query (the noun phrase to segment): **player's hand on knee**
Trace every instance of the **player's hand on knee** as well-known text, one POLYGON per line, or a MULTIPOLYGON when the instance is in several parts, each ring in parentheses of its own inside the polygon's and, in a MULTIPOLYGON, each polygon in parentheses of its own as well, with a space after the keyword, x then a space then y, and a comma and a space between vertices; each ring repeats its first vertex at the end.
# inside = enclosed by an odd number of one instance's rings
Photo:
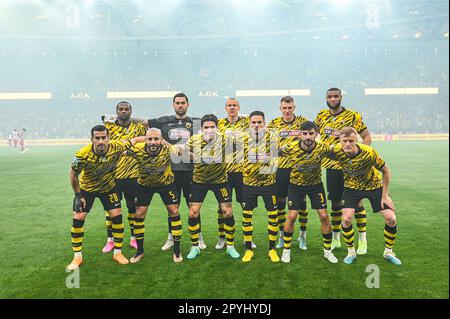
POLYGON ((395 208, 394 204, 391 198, 387 195, 386 196, 382 198, 381 202, 381 206, 382 208, 386 206, 392 210, 393 210, 394 212, 395 208))
POLYGON ((81 193, 76 193, 74 198, 74 202, 73 207, 74 212, 79 213, 81 213, 83 209, 86 205, 86 201, 81 195, 81 193))

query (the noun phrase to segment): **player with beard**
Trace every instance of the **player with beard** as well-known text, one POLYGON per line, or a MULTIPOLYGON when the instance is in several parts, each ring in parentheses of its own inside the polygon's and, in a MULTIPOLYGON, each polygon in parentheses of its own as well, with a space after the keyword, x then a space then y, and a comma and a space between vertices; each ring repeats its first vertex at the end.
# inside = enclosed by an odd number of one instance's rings
MULTIPOLYGON (((137 122, 149 128, 157 128, 161 130, 163 139, 172 145, 179 144, 185 144, 192 135, 200 130, 200 118, 189 117, 187 113, 189 106, 189 100, 185 93, 176 93, 172 99, 172 103, 175 114, 170 116, 165 116, 152 119, 141 119, 133 118, 132 120, 137 122)), ((179 156, 172 156, 172 168, 175 178, 175 182, 179 196, 183 195, 189 208, 189 198, 191 189, 194 166, 188 152, 184 152, 179 156)), ((165 251, 173 247, 174 243, 171 231, 171 219, 169 215, 168 220, 168 237, 161 249, 165 251)), ((201 232, 201 224, 200 222, 199 245, 200 250, 206 248, 201 232)), ((114 119, 114 117, 108 116, 108 120, 114 119)))
POLYGON ((249 117, 251 129, 239 136, 237 147, 242 147, 244 152, 243 173, 243 179, 242 202, 243 214, 242 225, 246 250, 242 260, 244 262, 250 262, 253 258, 254 254, 252 245, 253 237, 253 211, 258 205, 258 197, 262 197, 267 211, 268 219, 268 231, 269 247, 268 256, 272 262, 280 262, 275 247, 278 231, 278 220, 276 182, 276 172, 278 165, 278 137, 266 129, 265 114, 260 111, 253 111, 249 117))
POLYGON ((118 194, 115 190, 115 174, 117 165, 126 150, 130 148, 137 143, 145 141, 143 136, 134 138, 130 140, 120 140, 110 141, 108 135, 108 129, 102 125, 97 125, 91 129, 91 143, 77 151, 72 162, 69 176, 70 182, 75 194, 73 202, 73 216, 71 232, 72 248, 74 255, 72 262, 68 265, 68 270, 73 270, 78 268, 83 262, 82 251, 82 247, 84 236, 84 224, 88 214, 93 206, 95 199, 99 198, 105 210, 108 211, 112 224, 112 232, 114 239, 114 250, 113 259, 120 264, 128 264, 129 261, 122 255, 122 247, 124 227, 122 220, 121 205, 118 194))
POLYGON ((312 208, 317 210, 321 225, 321 234, 322 232, 324 258, 333 263, 339 262, 331 251, 332 229, 331 224, 327 212, 327 203, 324 189, 321 178, 321 165, 322 161, 326 156, 330 156, 330 147, 324 143, 316 142, 318 134, 318 128, 315 123, 308 121, 301 124, 300 130, 301 132, 300 139, 289 144, 281 150, 281 154, 285 154, 291 163, 292 168, 288 190, 288 204, 289 212, 287 221, 284 227, 284 248, 281 261, 286 263, 290 263, 290 248, 296 219, 300 211, 306 200, 306 195, 310 198, 312 208))
MULTIPOLYGON (((137 187, 137 180, 138 174, 137 163, 135 159, 129 156, 122 156, 116 168, 115 180, 116 186, 116 191, 120 199, 125 198, 126 204, 128 211, 128 218, 131 236, 130 241, 130 246, 137 249, 137 243, 134 234, 134 222, 136 210, 135 203, 135 194, 137 187)), ((125 101, 121 101, 116 106, 116 110, 117 120, 112 123, 104 123, 109 132, 109 136, 110 140, 124 140, 131 139, 138 136, 144 136, 146 132, 146 128, 142 125, 135 122, 131 121, 132 107, 130 103, 125 101)), ((111 218, 106 211, 107 242, 102 251, 105 253, 111 252, 114 247, 114 242, 112 234, 112 227, 111 218)))
POLYGON ((146 143, 137 144, 126 152, 137 161, 139 175, 137 183, 136 200, 135 234, 137 241, 137 252, 130 260, 131 263, 136 263, 142 260, 144 256, 144 238, 145 228, 144 221, 147 214, 148 208, 155 193, 159 194, 165 205, 170 218, 174 244, 173 249, 173 261, 177 263, 183 261, 180 250, 180 243, 182 232, 182 225, 178 211, 179 199, 171 166, 171 155, 179 154, 179 149, 163 141, 160 130, 156 128, 152 128, 147 131, 146 138, 146 143))
MULTIPOLYGON (((320 137, 322 142, 330 146, 339 143, 340 132, 345 127, 352 127, 356 130, 363 140, 363 144, 367 145, 371 145, 371 136, 367 127, 363 121, 362 116, 357 112, 342 106, 342 93, 340 89, 336 88, 330 88, 326 94, 326 99, 328 108, 319 112, 315 121, 319 128, 320 137)), ((342 216, 342 202, 344 187, 344 178, 342 168, 338 161, 328 159, 324 159, 322 165, 326 170, 326 178, 327 182, 328 198, 332 203, 331 219, 333 231, 332 249, 341 247, 340 236, 342 216)), ((356 215, 355 215, 359 233, 358 254, 367 254, 366 225, 366 212, 361 202, 356 209, 356 215)))

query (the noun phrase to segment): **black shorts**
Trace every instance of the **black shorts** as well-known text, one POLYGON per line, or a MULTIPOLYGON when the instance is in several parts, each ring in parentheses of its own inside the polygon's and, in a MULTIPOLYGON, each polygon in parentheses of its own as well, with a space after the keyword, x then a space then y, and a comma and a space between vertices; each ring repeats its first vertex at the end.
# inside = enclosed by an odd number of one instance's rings
POLYGON ((128 179, 116 179, 115 182, 116 186, 115 188, 120 200, 122 200, 124 196, 128 208, 132 208, 135 207, 136 195, 137 189, 138 187, 137 178, 130 178, 128 179))
POLYGON ((265 186, 248 186, 244 185, 242 195, 242 208, 249 211, 254 209, 254 208, 258 207, 258 197, 261 195, 264 201, 266 210, 269 211, 273 211, 277 210, 277 202, 276 187, 275 185, 265 186))
POLYGON ((370 201, 372 208, 373 212, 376 213, 380 211, 385 209, 389 209, 389 207, 385 205, 381 207, 382 194, 383 190, 382 187, 374 190, 365 191, 348 188, 344 188, 344 192, 343 197, 344 203, 343 208, 351 208, 355 209, 358 208, 358 205, 361 200, 366 198, 370 201))
POLYGON ((327 202, 324 188, 322 183, 314 185, 310 186, 301 186, 293 184, 289 184, 288 201, 288 206, 289 210, 304 210, 306 202, 306 196, 310 197, 311 205, 313 209, 327 209, 327 202))
MULTIPOLYGON (((93 204, 94 204, 95 198, 99 198, 102 204, 105 211, 109 211, 114 209, 121 208, 121 204, 119 196, 115 189, 113 189, 107 193, 95 193, 89 192, 82 190, 80 191, 81 197, 85 199, 86 203, 85 207, 82 210, 83 213, 89 213, 92 208, 93 204)), ((74 212, 76 207, 73 207, 74 212)))
POLYGON ((240 203, 242 203, 242 193, 243 181, 243 177, 241 172, 231 172, 233 173, 228 173, 228 183, 231 195, 232 196, 233 189, 235 190, 236 196, 236 201, 240 203))
POLYGON ((193 177, 193 171, 173 171, 174 175, 175 183, 177 191, 177 192, 181 198, 181 196, 182 192, 186 200, 188 200, 190 196, 193 177))
POLYGON ((138 184, 136 195, 136 206, 149 206, 154 194, 157 193, 159 194, 162 200, 165 205, 179 205, 179 198, 175 184, 176 183, 171 184, 166 186, 154 187, 148 187, 138 184))
POLYGON ((276 180, 277 196, 285 198, 288 197, 288 189, 290 181, 290 179, 291 169, 287 168, 279 168, 276 175, 276 180))
POLYGON ((327 189, 328 193, 328 199, 332 201, 340 201, 343 199, 344 185, 344 180, 343 171, 341 170, 331 169, 327 169, 326 172, 327 189))
POLYGON ((190 203, 203 203, 206 196, 209 190, 213 192, 219 204, 220 203, 228 203, 232 201, 230 189, 228 183, 216 184, 205 184, 193 183, 191 190, 192 191, 191 196, 189 200, 190 203))

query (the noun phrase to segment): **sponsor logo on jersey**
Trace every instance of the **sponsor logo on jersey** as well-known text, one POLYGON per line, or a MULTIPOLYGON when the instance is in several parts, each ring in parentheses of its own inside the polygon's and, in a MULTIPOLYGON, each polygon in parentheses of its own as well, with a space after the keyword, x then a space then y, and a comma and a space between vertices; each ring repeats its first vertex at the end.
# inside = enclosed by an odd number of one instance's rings
POLYGON ((284 130, 279 132, 279 137, 282 138, 295 137, 299 137, 301 134, 301 130, 284 130))
POLYGON ((169 139, 174 140, 182 139, 186 139, 190 137, 190 133, 189 131, 184 129, 177 128, 175 129, 171 129, 168 133, 168 135, 169 139))
POLYGON ((340 137, 340 130, 334 129, 335 128, 325 127, 324 130, 324 134, 328 136, 340 137))
POLYGON ((215 157, 203 157, 201 158, 201 162, 205 164, 213 164, 222 163, 222 158, 221 156, 217 156, 215 157))
POLYGON ((163 173, 165 171, 166 167, 154 167, 156 168, 150 167, 145 167, 143 170, 144 173, 150 175, 154 175, 163 173))
POLYGON ((295 169, 300 172, 305 172, 312 171, 316 169, 320 168, 321 164, 319 163, 317 164, 306 164, 308 165, 303 164, 299 164, 295 165, 295 169))
POLYGON ((270 156, 264 153, 257 154, 251 153, 248 154, 248 159, 250 163, 263 162, 267 162, 270 156))

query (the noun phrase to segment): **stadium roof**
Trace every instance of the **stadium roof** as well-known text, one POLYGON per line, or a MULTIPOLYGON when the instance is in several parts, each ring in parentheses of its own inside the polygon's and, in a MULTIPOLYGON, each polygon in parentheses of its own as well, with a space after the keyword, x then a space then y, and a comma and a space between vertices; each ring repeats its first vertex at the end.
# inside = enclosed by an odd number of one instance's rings
POLYGON ((327 43, 331 41, 364 42, 385 42, 392 43, 440 41, 444 43, 448 42, 448 31, 449 5, 447 1, 373 0, 226 0, 219 1, 209 0, 156 0, 150 1, 138 0, 122 1, 90 0, 72 1, 18 0, 20 1, 4 0, 0 2, 0 40, 7 44, 18 43, 31 40, 100 42, 104 41, 135 42, 148 42, 171 45, 175 44, 191 47, 200 46, 237 45, 243 42, 257 45, 269 43, 273 46, 312 43, 327 43))

